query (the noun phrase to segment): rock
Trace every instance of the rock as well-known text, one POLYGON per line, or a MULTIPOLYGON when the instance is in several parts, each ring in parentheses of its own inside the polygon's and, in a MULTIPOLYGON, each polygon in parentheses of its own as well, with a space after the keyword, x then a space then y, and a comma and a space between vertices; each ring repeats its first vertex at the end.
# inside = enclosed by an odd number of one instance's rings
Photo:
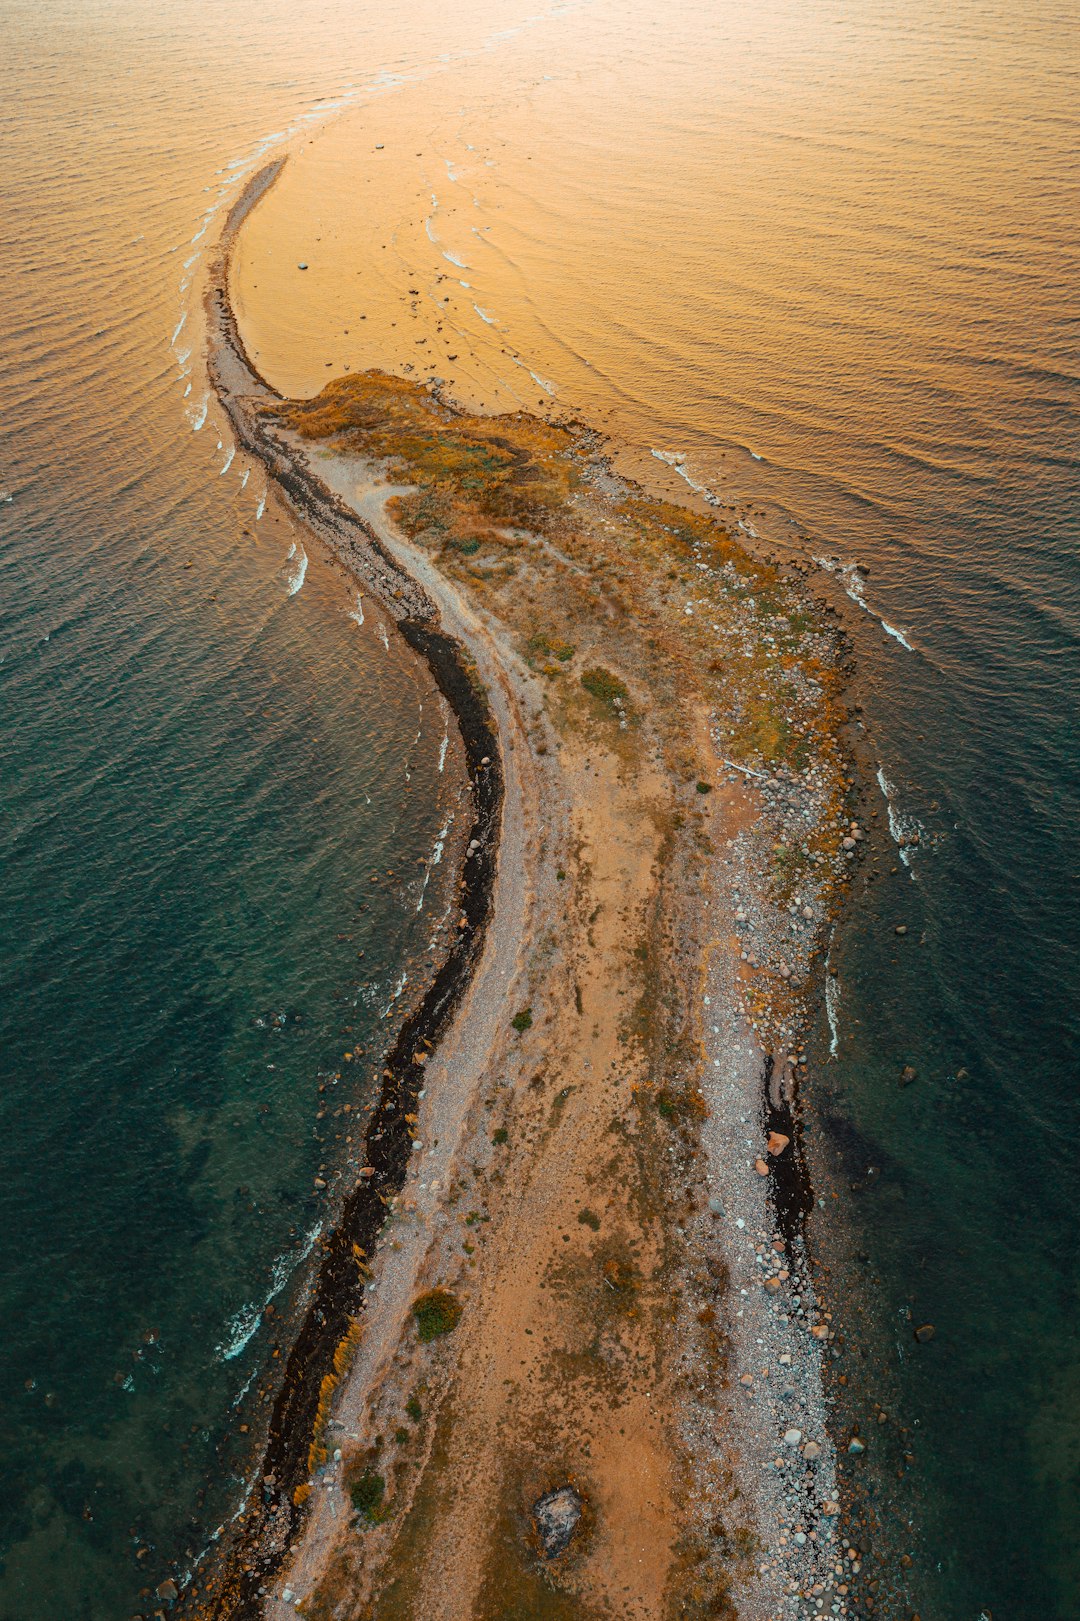
POLYGON ((802 907, 802 917, 808 921, 813 919, 814 915, 813 908, 807 904, 802 907))
POLYGON ((839 1516, 840 1510, 840 1506, 838 1502, 832 1500, 822 1504, 822 1514, 827 1517, 831 1518, 839 1516))
POLYGON ((307 262, 298 262, 298 269, 302 271, 306 271, 308 267, 307 262))
POLYGON ((790 1447, 797 1447, 802 1439, 802 1431, 797 1428, 789 1428, 784 1435, 784 1444, 790 1447))
POLYGON ((802 1454, 805 1459, 812 1461, 819 1457, 822 1449, 819 1443, 812 1441, 808 1441, 802 1450, 802 1454))
POLYGON ((854 850, 856 842, 854 838, 849 835, 842 839, 842 848, 846 851, 854 850))
POLYGON ((713 1215, 724 1216, 724 1207, 722 1201, 716 1197, 711 1197, 708 1201, 708 1209, 713 1215))
POLYGON ((816 1340, 823 1341, 827 1340, 829 1333, 828 1325, 822 1324, 816 1324, 810 1329, 811 1334, 816 1340))
POLYGON ((321 1190, 326 1188, 327 1184, 326 1180, 320 1177, 315 1177, 313 1186, 314 1184, 315 1189, 321 1190))
POLYGON ((770 1156, 777 1157, 782 1154, 789 1144, 790 1138, 782 1133, 771 1130, 767 1142, 767 1151, 770 1156))
POLYGON ((481 758, 481 766, 486 766, 490 765, 490 757, 485 756, 481 758))
POLYGON ((754 1170, 762 1177, 769 1175, 769 1168, 767 1162, 759 1156, 754 1163, 754 1170))
POLYGON ((866 1451, 865 1444, 859 1437, 852 1437, 848 1446, 848 1452, 853 1455, 860 1455, 866 1451))
POLYGON ((549 1559, 557 1558, 568 1546, 580 1521, 583 1508, 583 1499, 571 1485, 567 1484, 544 1495, 533 1504, 532 1513, 535 1528, 544 1556, 549 1559))
POLYGON ((905 936, 908 931, 906 925, 899 925, 894 928, 897 936, 905 936))
POLYGON ((917 1077, 917 1071, 912 1065, 905 1065, 901 1073, 899 1085, 905 1087, 913 1083, 917 1077))
POLYGON ((770 1293, 775 1293, 780 1289, 781 1285, 779 1279, 775 1277, 767 1277, 764 1281, 763 1286, 766 1291, 770 1293))
POLYGON ((919 1343, 926 1343, 935 1337, 936 1331, 935 1326, 930 1323, 925 1323, 918 1326, 914 1332, 914 1338, 919 1343))
POLYGON ((748 1387, 753 1385, 753 1374, 747 1373, 740 1376, 740 1384, 748 1387))
POLYGON ((179 1590, 176 1583, 171 1578, 167 1578, 159 1584, 156 1590, 156 1596, 163 1601, 171 1602, 176 1600, 179 1596, 179 1590))

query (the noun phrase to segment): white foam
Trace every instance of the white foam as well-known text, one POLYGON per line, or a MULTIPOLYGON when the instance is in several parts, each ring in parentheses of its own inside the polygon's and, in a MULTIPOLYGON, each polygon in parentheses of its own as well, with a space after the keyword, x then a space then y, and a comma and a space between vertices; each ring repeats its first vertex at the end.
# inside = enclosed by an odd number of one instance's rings
POLYGON ((442 255, 447 261, 455 265, 456 267, 466 269, 471 268, 467 262, 457 255, 449 251, 444 249, 442 255))
POLYGON ((436 866, 440 864, 445 847, 445 842, 454 819, 452 812, 437 836, 431 857, 426 866, 420 893, 415 909, 419 913, 422 909, 431 871, 436 866))
POLYGON ((914 834, 918 843, 924 831, 921 823, 911 814, 900 811, 895 804, 896 789, 886 776, 880 765, 876 773, 878 783, 886 803, 890 834, 897 845, 900 857, 906 868, 911 866, 911 841, 914 834))
POLYGON ((389 653, 389 645, 388 638, 385 626, 380 620, 377 627, 378 634, 383 644, 385 650, 389 653))
POLYGON ((487 324, 493 326, 497 324, 495 317, 474 303, 473 308, 480 318, 487 324))
POLYGON ((255 516, 257 521, 261 519, 265 511, 267 496, 266 490, 264 490, 257 507, 255 516))
POLYGON ((216 1348, 216 1355, 220 1361, 234 1360, 242 1352, 258 1330, 266 1308, 282 1290, 296 1265, 308 1257, 323 1228, 319 1222, 305 1237, 305 1242, 299 1250, 287 1252, 277 1258, 272 1269, 270 1288, 261 1304, 247 1303, 229 1320, 228 1326, 231 1337, 216 1348))
POLYGON ((251 468, 246 468, 242 474, 240 486, 241 490, 246 488, 250 475, 251 468))
POLYGON ((904 631, 888 622, 866 602, 862 574, 856 561, 844 563, 835 558, 817 556, 813 558, 815 564, 839 579, 847 596, 872 618, 876 619, 886 633, 897 641, 908 651, 915 652, 904 631))
MULTIPOLYGON (((433 245, 438 245, 439 239, 433 229, 431 217, 430 216, 425 219, 424 226, 426 234, 433 245)), ((443 257, 448 257, 445 253, 443 257)))
POLYGON ((228 450, 222 467, 219 476, 222 476, 227 473, 235 457, 235 446, 230 446, 228 450))
POLYGON ((349 612, 348 615, 358 626, 363 626, 365 622, 364 617, 362 603, 363 602, 362 593, 358 591, 357 594, 355 610, 349 612))
POLYGON ((837 1052, 839 1035, 838 1024, 838 1015, 840 999, 840 988, 839 979, 827 971, 825 987, 825 1001, 830 1033, 829 1051, 831 1056, 835 1056, 837 1052))
POLYGON ((687 460, 682 452, 660 451, 652 448, 651 453, 653 457, 671 467, 689 486, 693 491, 701 496, 709 504, 715 506, 720 504, 719 499, 707 486, 694 479, 685 464, 687 460))
POLYGON ((188 315, 186 309, 181 315, 170 341, 170 346, 175 347, 176 342, 186 323, 188 315))
MULTIPOLYGON (((288 582, 288 593, 290 597, 298 593, 305 580, 308 564, 308 557, 302 545, 298 549, 299 555, 295 567, 291 572, 288 582)), ((291 559, 297 549, 294 547, 289 554, 291 559)))
POLYGON ((207 418, 209 399, 208 395, 205 395, 191 418, 192 432, 199 432, 205 424, 207 418))

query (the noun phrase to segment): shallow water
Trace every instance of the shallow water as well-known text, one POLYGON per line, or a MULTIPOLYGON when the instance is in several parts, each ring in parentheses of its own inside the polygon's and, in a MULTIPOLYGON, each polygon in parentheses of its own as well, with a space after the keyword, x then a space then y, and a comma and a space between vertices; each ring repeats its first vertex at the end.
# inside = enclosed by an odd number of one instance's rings
MULTIPOLYGON (((290 166, 243 235, 237 295, 257 361, 280 387, 309 394, 341 368, 380 364, 446 378, 467 404, 578 412, 610 429, 629 465, 710 490, 742 525, 803 557, 850 612, 868 740, 868 807, 900 830, 921 830, 909 864, 886 848, 836 944, 835 1057, 824 1024, 813 1090, 819 1248, 843 1267, 842 1310, 855 1333, 842 1414, 872 1439, 859 1476, 913 1556, 912 1603, 926 1617, 1067 1617, 1077 1613, 1077 1299, 1071 1234, 1077 983, 1070 832, 1077 818, 1077 577, 1077 50, 1067 8, 974 0, 958 6, 684 0, 661 11, 625 0, 529 10, 473 1, 450 16, 422 6, 391 17, 350 7, 107 8, 15 7, 1 77, 14 272, 5 283, 1 479, 16 499, 0 508, 9 858, 2 883, 16 943, 5 1006, 8 1231, 18 1231, 3 1398, 18 1436, 5 1482, 8 1555, 0 1611, 14 1616, 113 1615, 138 1585, 135 1548, 152 1534, 161 1567, 199 1538, 187 1524, 226 1405, 253 1364, 212 1355, 307 1226, 315 1070, 334 1057, 332 993, 355 982, 351 874, 425 853, 438 821, 430 733, 400 821, 400 749, 415 733, 416 674, 345 614, 354 604, 315 555, 295 596, 301 541, 236 460, 181 374, 197 320, 183 266, 223 183, 292 129, 290 166), (306 1014, 277 1037, 249 1022, 273 1007, 306 1014)), ((386 934, 379 972, 388 978, 402 936, 386 934)))

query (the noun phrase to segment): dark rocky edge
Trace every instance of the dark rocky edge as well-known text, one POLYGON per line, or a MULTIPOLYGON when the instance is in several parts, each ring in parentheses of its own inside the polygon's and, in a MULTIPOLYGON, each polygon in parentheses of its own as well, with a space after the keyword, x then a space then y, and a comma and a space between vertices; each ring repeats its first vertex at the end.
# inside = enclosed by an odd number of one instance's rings
POLYGON ((212 1565, 201 1570, 182 1599, 186 1612, 220 1621, 253 1621, 263 1613, 262 1597, 294 1536, 302 1510, 293 1494, 309 1480, 309 1453, 318 1419, 321 1387, 337 1350, 364 1308, 364 1257, 370 1258, 385 1220, 388 1203, 404 1183, 412 1153, 412 1135, 406 1116, 417 1112, 425 1061, 448 1029, 477 965, 493 903, 503 792, 498 741, 485 695, 475 682, 463 647, 440 628, 436 606, 356 515, 282 446, 267 419, 266 407, 281 398, 253 367, 240 337, 228 293, 229 254, 239 226, 282 170, 284 158, 256 173, 228 215, 206 292, 209 375, 242 447, 261 460, 304 522, 383 600, 408 644, 425 660, 455 716, 463 741, 473 802, 473 820, 457 893, 460 924, 442 965, 407 1018, 383 1063, 381 1093, 365 1136, 365 1173, 347 1196, 334 1230, 325 1242, 318 1271, 274 1401, 259 1472, 262 1482, 246 1512, 224 1536, 212 1565))

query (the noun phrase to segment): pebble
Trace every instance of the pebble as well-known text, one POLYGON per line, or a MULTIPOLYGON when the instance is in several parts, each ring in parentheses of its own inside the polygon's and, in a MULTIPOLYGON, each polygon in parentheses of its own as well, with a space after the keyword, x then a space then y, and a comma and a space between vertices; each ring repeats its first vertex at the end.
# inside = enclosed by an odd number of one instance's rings
POLYGON ((864 1442, 857 1437, 853 1437, 849 1443, 848 1448, 848 1452, 853 1455, 859 1455, 866 1451, 864 1442))
POLYGON ((720 1216, 724 1215, 724 1207, 722 1201, 716 1197, 711 1197, 708 1201, 708 1208, 712 1214, 720 1216))
POLYGON ((899 925, 894 928, 897 936, 905 936, 908 931, 906 925, 899 925))
POLYGON ((759 1156, 755 1161, 754 1168, 759 1175, 763 1177, 769 1175, 769 1168, 767 1162, 759 1156))
POLYGON ((913 1083, 917 1077, 917 1071, 912 1065, 906 1065, 902 1070, 899 1084, 905 1087, 913 1083))
POLYGON ((808 1441, 803 1450, 803 1457, 808 1460, 812 1461, 816 1459, 820 1456, 822 1450, 820 1444, 814 1441, 808 1441))
POLYGON ((797 1447, 802 1439, 802 1431, 797 1428, 791 1428, 786 1431, 784 1435, 784 1444, 791 1447, 797 1447))
POLYGON ((929 1323, 925 1323, 915 1328, 914 1337, 918 1343, 925 1343, 934 1338, 936 1331, 935 1326, 929 1323))
POLYGON ((783 1153, 791 1139, 782 1133, 771 1131, 767 1141, 767 1151, 769 1155, 776 1157, 783 1153))

